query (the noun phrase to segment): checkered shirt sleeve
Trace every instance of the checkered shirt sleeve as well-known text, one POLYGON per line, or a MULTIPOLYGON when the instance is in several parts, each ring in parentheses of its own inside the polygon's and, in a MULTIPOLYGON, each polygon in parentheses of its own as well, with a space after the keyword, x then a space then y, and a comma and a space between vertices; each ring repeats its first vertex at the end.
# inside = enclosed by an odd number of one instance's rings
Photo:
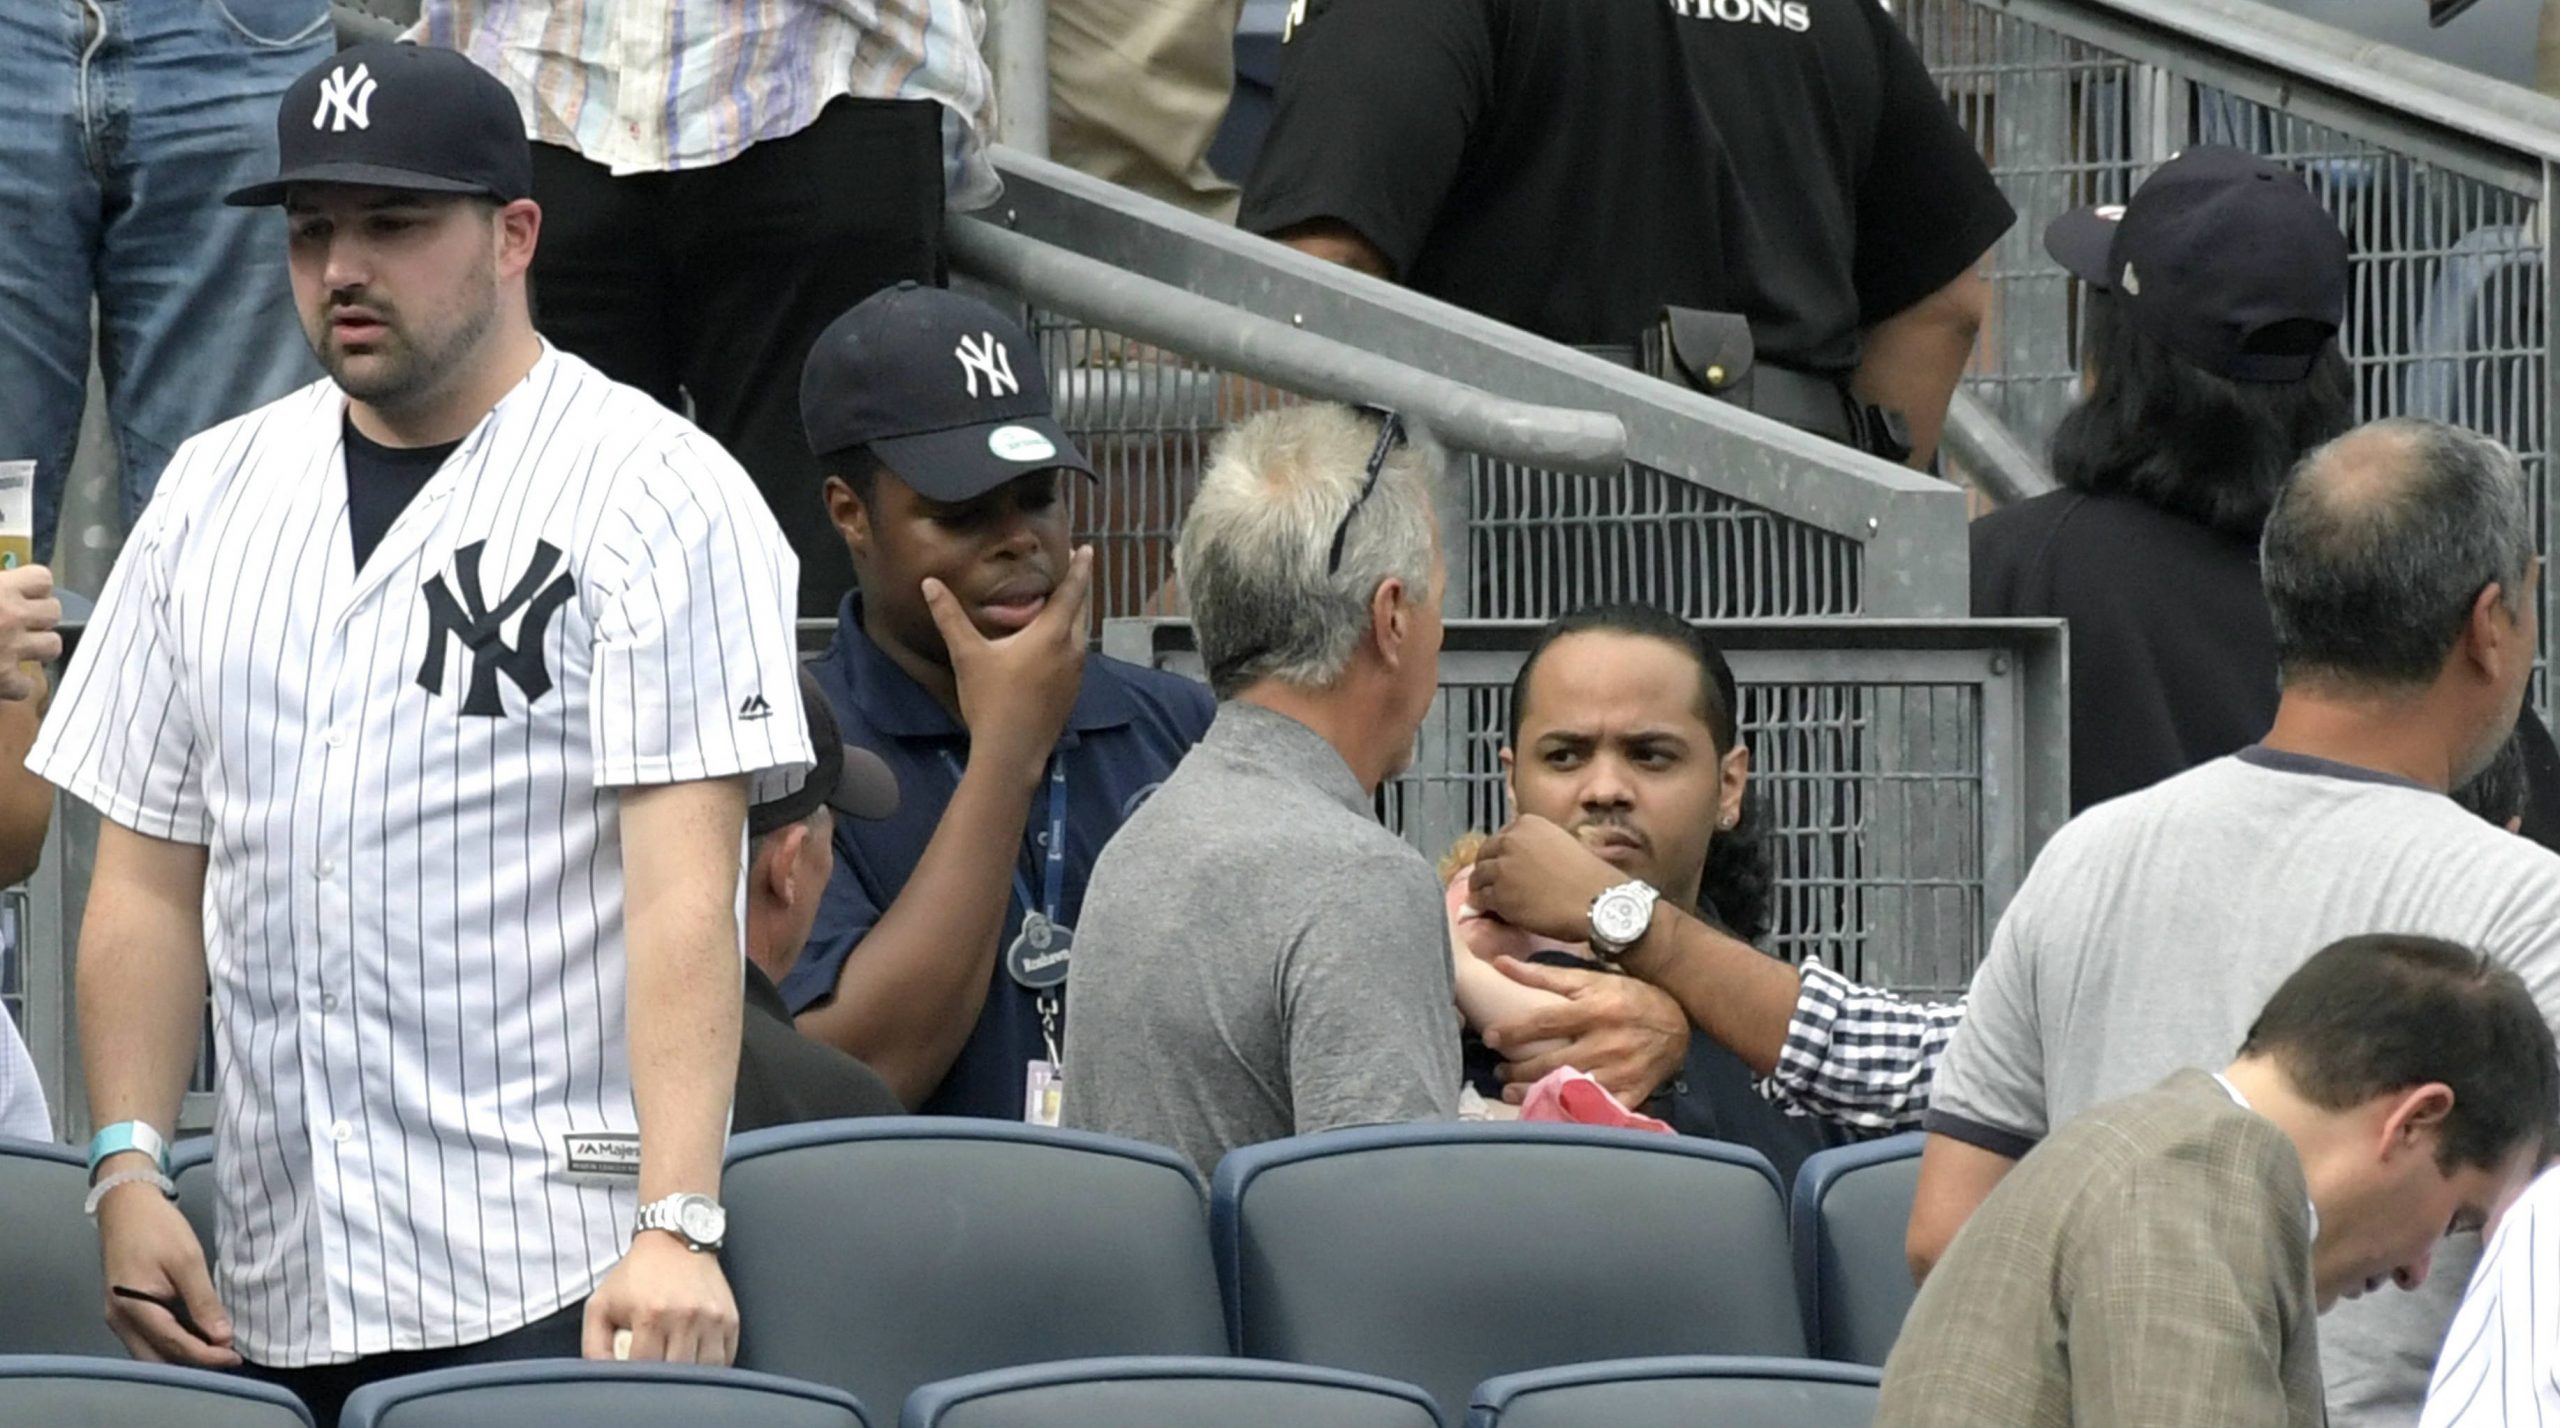
POLYGON ((1774 1072, 1762 1085, 1763 1094, 1790 1113, 1820 1118, 1863 1129, 1891 1132, 1917 1128, 1925 1111, 1937 1063, 1964 1012, 1963 1003, 1917 1002, 1855 983, 1814 961, 1803 965, 1798 1002, 1774 1072))

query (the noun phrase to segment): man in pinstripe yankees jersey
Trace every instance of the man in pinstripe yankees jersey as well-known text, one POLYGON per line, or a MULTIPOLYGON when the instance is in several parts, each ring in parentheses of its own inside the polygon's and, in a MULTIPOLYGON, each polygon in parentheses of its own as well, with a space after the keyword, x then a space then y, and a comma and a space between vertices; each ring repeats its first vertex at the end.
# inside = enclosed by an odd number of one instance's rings
POLYGON ((131 537, 30 765, 104 814, 77 986, 97 1140, 90 1148, 112 1326, 137 1356, 215 1367, 245 1361, 302 1394, 324 1420, 366 1378, 476 1359, 585 1352, 720 1363, 734 1356, 737 1312, 716 1260, 720 1158, 740 1035, 739 863, 748 775, 809 762, 792 646, 793 556, 741 468, 691 426, 536 336, 523 277, 540 233, 522 127, 502 86, 453 53, 383 44, 346 51, 286 92, 279 122, 283 173, 232 198, 286 206, 290 274, 309 340, 331 377, 185 443, 131 537), (216 1043, 218 1228, 212 1276, 153 1156, 173 1124, 209 983, 216 1043))

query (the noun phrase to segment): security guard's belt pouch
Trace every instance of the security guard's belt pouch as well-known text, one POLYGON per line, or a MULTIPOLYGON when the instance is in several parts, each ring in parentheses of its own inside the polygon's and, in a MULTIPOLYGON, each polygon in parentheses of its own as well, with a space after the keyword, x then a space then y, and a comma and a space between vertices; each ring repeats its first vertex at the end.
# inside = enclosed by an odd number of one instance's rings
POLYGON ((1661 317, 1640 335, 1637 354, 1639 368, 1796 428, 1898 462, 1910 453, 1907 429, 1898 413, 1854 400, 1840 379, 1759 362, 1747 318, 1739 314, 1666 306, 1661 317))

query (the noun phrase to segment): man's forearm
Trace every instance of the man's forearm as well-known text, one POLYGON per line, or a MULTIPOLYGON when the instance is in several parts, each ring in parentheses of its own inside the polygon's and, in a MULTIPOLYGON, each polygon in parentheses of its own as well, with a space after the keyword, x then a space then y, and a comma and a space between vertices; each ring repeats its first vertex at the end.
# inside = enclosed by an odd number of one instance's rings
POLYGON ((1784 1046, 1800 989, 1799 973, 1790 966, 1664 903, 1659 909, 1652 929, 1619 963, 1622 969, 1669 992, 1696 1027, 1745 1062, 1757 1076, 1770 1075, 1784 1046))
POLYGON ((200 916, 207 854, 202 846, 159 840, 102 819, 96 859, 78 952, 76 990, 84 1071, 92 1120, 99 1127, 137 1119, 172 1137, 190 1069, 196 1060, 206 994, 206 965, 200 916))
POLYGON ((745 803, 743 783, 734 779, 626 790, 622 818, 625 851, 626 1020, 633 1098, 642 1141, 638 1192, 643 1204, 680 1191, 716 1196, 741 1038, 742 972, 735 910, 745 803))
POLYGON ((1938 447, 1949 403, 1973 350, 1989 304, 1989 284, 1971 269, 1944 288, 1868 330, 1863 339, 1863 356, 1851 384, 1859 399, 1900 412, 1907 424, 1913 451, 1907 464, 1925 470, 1938 447))
POLYGON ((977 1023, 987 994, 1036 782, 1013 770, 972 763, 965 771, 940 822, 905 886, 847 959, 831 999, 796 1018, 800 1029, 869 1063, 910 1107, 918 1105, 941 1083, 977 1023))
POLYGON ((37 735, 44 694, 40 675, 38 693, 33 699, 0 703, 0 886, 21 883, 36 870, 52 815, 54 791, 50 784, 26 768, 25 761, 37 735))

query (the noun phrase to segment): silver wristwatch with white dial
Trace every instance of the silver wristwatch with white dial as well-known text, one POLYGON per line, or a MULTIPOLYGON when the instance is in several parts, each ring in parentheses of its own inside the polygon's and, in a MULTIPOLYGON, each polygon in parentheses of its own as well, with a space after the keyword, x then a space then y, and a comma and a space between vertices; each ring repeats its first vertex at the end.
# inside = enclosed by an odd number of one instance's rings
POLYGON ((696 1253, 719 1249, 725 1236, 726 1213, 716 1201, 700 1194, 678 1193, 643 1206, 637 1214, 636 1231, 661 1230, 672 1233, 696 1253))
POLYGON ((1639 880, 1626 882, 1605 890, 1596 896, 1589 911, 1590 945, 1602 955, 1613 959, 1622 955, 1644 936, 1650 925, 1659 895, 1653 887, 1639 880))

